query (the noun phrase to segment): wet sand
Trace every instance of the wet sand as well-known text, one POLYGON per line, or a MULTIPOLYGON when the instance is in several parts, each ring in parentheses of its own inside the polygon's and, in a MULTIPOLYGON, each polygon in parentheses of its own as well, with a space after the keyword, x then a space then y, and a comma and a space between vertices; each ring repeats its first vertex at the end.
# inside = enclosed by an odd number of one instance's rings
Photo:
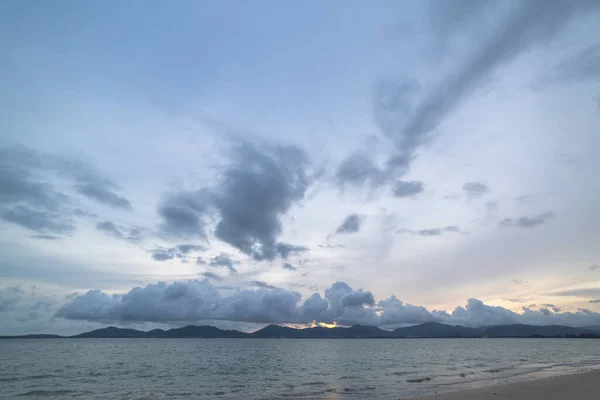
POLYGON ((600 370, 570 375, 566 375, 521 382, 493 386, 486 388, 446 393, 422 397, 417 400, 496 400, 500 399, 521 400, 569 400, 573 399, 584 400, 596 400, 600 399, 600 370))

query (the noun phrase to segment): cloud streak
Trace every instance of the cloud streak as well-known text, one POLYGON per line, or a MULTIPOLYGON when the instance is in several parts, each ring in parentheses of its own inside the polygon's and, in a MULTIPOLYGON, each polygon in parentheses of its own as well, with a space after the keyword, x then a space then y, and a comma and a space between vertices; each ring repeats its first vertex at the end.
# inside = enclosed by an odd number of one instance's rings
POLYGON ((555 213, 549 211, 539 214, 531 216, 523 216, 516 219, 507 218, 501 221, 499 225, 506 227, 515 227, 524 229, 533 228, 542 224, 555 217, 555 213))

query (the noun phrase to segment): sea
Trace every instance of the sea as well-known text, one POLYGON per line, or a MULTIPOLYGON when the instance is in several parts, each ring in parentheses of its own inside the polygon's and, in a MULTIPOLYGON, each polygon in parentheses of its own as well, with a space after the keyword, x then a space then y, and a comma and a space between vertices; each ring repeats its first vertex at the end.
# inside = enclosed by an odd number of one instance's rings
POLYGON ((585 371, 600 368, 600 340, 585 339, 295 339, 0 339, 0 398, 177 399, 397 399, 585 371))

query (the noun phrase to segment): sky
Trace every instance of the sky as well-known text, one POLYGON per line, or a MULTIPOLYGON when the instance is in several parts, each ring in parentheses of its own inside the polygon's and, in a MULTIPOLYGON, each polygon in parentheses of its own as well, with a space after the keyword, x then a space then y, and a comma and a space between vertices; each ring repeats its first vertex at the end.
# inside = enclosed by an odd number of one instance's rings
POLYGON ((373 325, 390 328, 431 321, 476 326, 510 323, 600 325, 600 158, 600 0, 500 0, 239 2, 149 1, 133 0, 115 3, 68 1, 53 3, 8 0, 0 3, 0 43, 4 56, 0 65, 0 334, 47 333, 72 334, 109 325, 147 329, 195 324, 250 330, 272 323, 305 326, 315 322, 373 325))

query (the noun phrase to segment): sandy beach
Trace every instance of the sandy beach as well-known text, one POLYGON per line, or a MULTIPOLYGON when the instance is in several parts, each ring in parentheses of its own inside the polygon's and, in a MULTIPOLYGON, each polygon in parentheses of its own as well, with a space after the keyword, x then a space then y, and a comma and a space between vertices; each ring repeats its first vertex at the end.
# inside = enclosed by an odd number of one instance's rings
POLYGON ((420 400, 477 400, 500 399, 523 400, 568 400, 572 399, 589 400, 595 400, 600 398, 600 370, 588 372, 545 378, 536 380, 499 385, 493 386, 486 388, 445 393, 417 398, 420 400))

